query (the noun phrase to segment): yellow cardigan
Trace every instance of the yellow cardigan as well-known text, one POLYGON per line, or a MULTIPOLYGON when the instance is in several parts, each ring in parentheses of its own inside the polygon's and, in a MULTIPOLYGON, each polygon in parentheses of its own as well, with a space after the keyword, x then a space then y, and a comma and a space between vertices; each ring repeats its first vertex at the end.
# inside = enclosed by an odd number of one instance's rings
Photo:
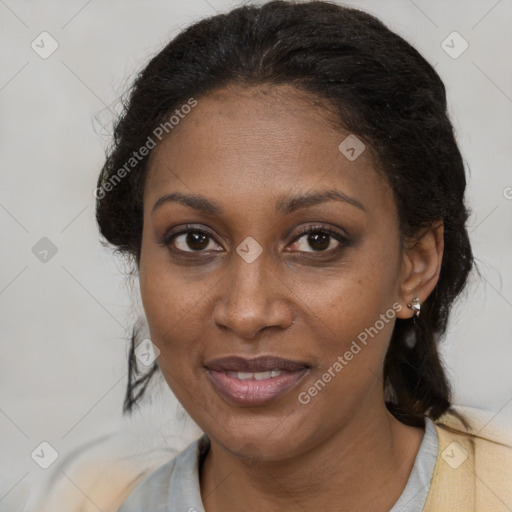
POLYGON ((446 414, 436 421, 436 426, 439 442, 438 454, 430 489, 423 512, 512 512, 512 446, 480 437, 476 428, 468 434, 459 420, 451 415, 446 414))
MULTIPOLYGON (((498 442, 479 436, 476 427, 468 434, 458 419, 451 415, 447 414, 435 421, 439 442, 438 454, 430 487, 423 512, 512 512, 512 446, 498 442)), ((85 463, 76 460, 74 467, 68 468, 43 504, 38 504, 36 508, 31 508, 26 512, 97 512, 99 508, 104 512, 116 512, 138 484, 157 468, 163 462, 149 464, 129 458, 123 460, 120 456, 117 460, 108 459, 85 463)))

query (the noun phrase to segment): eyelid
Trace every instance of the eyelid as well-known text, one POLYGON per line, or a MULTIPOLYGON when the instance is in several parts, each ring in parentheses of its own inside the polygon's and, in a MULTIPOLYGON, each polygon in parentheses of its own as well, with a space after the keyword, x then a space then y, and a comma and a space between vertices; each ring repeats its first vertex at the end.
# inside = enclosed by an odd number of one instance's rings
POLYGON ((319 225, 308 226, 301 228, 295 237, 293 241, 295 241, 299 238, 301 238, 304 234, 308 234, 318 232, 323 232, 328 234, 332 236, 337 239, 340 239, 345 242, 348 242, 348 236, 344 233, 330 226, 318 224, 319 225))

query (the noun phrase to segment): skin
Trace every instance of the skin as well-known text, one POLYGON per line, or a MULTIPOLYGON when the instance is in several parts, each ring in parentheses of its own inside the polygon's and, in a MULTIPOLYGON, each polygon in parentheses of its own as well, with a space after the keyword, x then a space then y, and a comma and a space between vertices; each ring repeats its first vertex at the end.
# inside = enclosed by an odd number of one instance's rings
POLYGON ((144 194, 144 219, 140 269, 141 296, 153 340, 160 350, 159 365, 168 384, 191 417, 209 437, 212 445, 200 470, 200 488, 206 512, 231 510, 380 511, 388 511, 404 491, 424 430, 403 425, 386 410, 383 391, 383 363, 395 319, 386 324, 328 385, 305 405, 298 402, 298 393, 308 390, 365 329, 373 325, 396 302, 402 306, 396 317, 409 318, 414 313, 406 307, 416 295, 423 303, 437 283, 442 257, 442 223, 428 229, 413 243, 400 244, 397 212, 392 193, 369 148, 351 162, 337 148, 348 134, 333 125, 329 113, 289 85, 243 89, 234 85, 199 98, 198 104, 152 153, 144 194), (212 385, 204 365, 212 359, 232 355, 254 357, 265 354, 309 362, 312 368, 296 388, 272 403, 259 406, 235 406, 221 397, 212 385), (289 213, 275 213, 275 204, 283 198, 334 189, 360 202, 363 209, 344 201, 329 200, 289 213), (153 211, 157 199, 174 192, 201 195, 218 204, 224 213, 205 213, 178 202, 165 202, 153 211), (330 227, 348 238, 348 244, 329 237, 327 249, 317 252, 300 227, 330 227), (165 234, 180 232, 188 224, 211 233, 201 252, 182 235, 165 245, 165 234), (262 247, 262 253, 249 264, 235 250, 250 235, 262 247))

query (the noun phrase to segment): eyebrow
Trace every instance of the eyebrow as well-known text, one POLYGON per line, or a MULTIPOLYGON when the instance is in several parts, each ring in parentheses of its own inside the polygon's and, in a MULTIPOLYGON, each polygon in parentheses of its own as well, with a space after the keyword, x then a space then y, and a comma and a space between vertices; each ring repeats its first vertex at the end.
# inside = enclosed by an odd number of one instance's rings
MULTIPOLYGON (((276 213, 289 214, 299 209, 313 206, 328 201, 338 201, 347 203, 360 209, 366 211, 363 205, 357 200, 337 190, 328 190, 310 194, 304 194, 288 197, 278 202, 275 208, 276 213)), ((186 194, 175 192, 161 197, 156 201, 152 209, 152 214, 165 203, 172 202, 176 202, 180 203, 207 214, 220 215, 224 214, 224 209, 219 205, 203 196, 199 195, 186 194)))
POLYGON ((300 208, 304 208, 316 205, 326 201, 338 201, 347 203, 360 209, 366 211, 363 205, 357 200, 337 190, 334 189, 310 194, 305 194, 289 197, 277 203, 276 207, 276 211, 288 214, 293 212, 300 208))

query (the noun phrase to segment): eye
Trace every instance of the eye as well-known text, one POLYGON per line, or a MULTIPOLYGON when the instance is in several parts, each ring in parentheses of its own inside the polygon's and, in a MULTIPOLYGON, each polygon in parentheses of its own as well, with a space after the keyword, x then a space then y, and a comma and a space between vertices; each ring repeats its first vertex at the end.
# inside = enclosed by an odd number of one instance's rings
MULTIPOLYGON (((317 252, 328 253, 349 245, 349 240, 344 234, 327 226, 310 226, 300 230, 292 245, 292 251, 305 252, 317 252)), ((166 236, 161 243, 166 246, 177 252, 186 253, 194 253, 214 251, 222 251, 223 249, 215 242, 212 234, 205 230, 192 226, 185 226, 185 228, 176 233, 171 233, 166 236)))
POLYGON ((179 251, 192 253, 195 252, 205 252, 211 250, 217 250, 218 244, 214 243, 212 235, 206 231, 192 226, 188 226, 178 233, 171 234, 165 237, 163 244, 167 246, 171 246, 179 251))
POLYGON ((300 252, 330 252, 339 249, 340 247, 348 245, 348 240, 345 235, 329 227, 323 226, 315 226, 302 229, 299 233, 299 237, 296 238, 293 244, 293 250, 297 250, 300 252), (313 250, 307 250, 309 246, 313 250))

